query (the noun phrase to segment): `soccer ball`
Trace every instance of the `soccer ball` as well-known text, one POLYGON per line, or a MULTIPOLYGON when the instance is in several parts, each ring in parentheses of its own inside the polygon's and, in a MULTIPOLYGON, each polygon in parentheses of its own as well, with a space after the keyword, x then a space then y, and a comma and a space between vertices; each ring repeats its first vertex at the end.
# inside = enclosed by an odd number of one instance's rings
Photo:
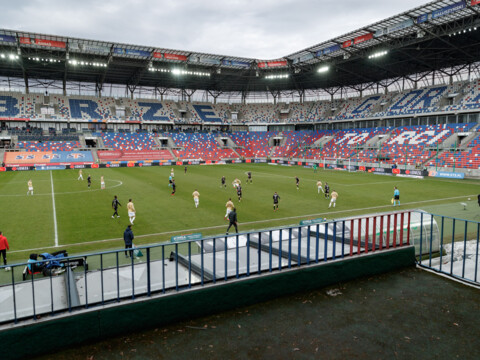
POLYGON ((468 198, 469 202, 471 199, 472 198, 468 198))

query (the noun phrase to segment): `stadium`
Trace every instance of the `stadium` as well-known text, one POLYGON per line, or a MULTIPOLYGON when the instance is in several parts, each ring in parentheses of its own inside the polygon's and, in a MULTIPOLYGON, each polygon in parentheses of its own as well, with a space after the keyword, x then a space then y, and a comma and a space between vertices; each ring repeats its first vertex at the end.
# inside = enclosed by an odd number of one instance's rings
MULTIPOLYGON (((0 269, 0 340, 8 345, 10 359, 49 354, 67 347, 193 319, 294 294, 374 278, 386 295, 393 281, 381 277, 397 270, 407 278, 422 277, 432 297, 452 296, 444 302, 478 296, 480 146, 480 0, 442 0, 429 3, 277 59, 257 59, 5 29, 0 29, 0 196, 3 206, 1 229, 9 241, 8 258, 0 269), (415 273, 419 267, 469 285, 460 296, 448 281, 415 273), (130 223, 135 236, 133 248, 124 247, 124 230, 130 223), (234 202, 239 224, 225 210, 229 199, 234 202), (66 328, 72 335, 61 343, 55 340, 66 328), (42 338, 43 331, 51 331, 53 340, 42 338), (149 318, 138 324, 139 313, 149 318), (94 322, 92 332, 81 331, 94 322), (119 206, 111 204, 118 195, 119 206)), ((466 319, 460 333, 475 345, 475 340, 464 328, 479 329, 466 319)), ((375 341, 367 342, 373 351, 344 353, 344 357, 376 353, 375 341)), ((465 345, 458 353, 466 359, 479 351, 465 345)), ((401 349, 399 357, 408 358, 421 346, 401 349)), ((293 358, 293 353, 266 353, 262 355, 293 358)), ((443 344, 445 353, 452 354, 457 345, 443 344)), ((343 313, 362 311, 340 304, 343 313)), ((240 357, 229 352, 217 352, 217 357, 240 357)), ((346 350, 339 339, 328 342, 346 350)))

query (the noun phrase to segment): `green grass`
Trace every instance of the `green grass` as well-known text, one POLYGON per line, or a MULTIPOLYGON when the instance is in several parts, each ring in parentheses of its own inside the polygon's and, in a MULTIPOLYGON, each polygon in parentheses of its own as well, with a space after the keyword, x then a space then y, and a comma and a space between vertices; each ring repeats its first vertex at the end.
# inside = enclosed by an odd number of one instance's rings
POLYGON ((137 245, 168 241, 171 236, 197 231, 205 235, 224 233, 228 224, 224 219, 226 201, 231 197, 237 207, 240 231, 292 224, 298 224, 299 220, 319 217, 336 218, 347 216, 394 210, 390 203, 395 185, 400 189, 402 206, 395 210, 421 208, 431 212, 477 220, 478 208, 476 197, 480 181, 464 180, 415 179, 383 176, 366 173, 350 173, 338 171, 320 170, 315 174, 312 169, 254 164, 237 164, 218 166, 189 166, 187 175, 183 171, 183 167, 175 166, 177 193, 173 197, 167 183, 171 167, 120 168, 84 170, 84 179, 90 172, 93 181, 92 188, 88 190, 86 181, 77 181, 78 170, 1 173, 0 179, 0 198, 2 202, 1 229, 10 242, 9 263, 25 261, 30 252, 54 251, 55 239, 52 190, 53 181, 59 248, 68 250, 70 254, 121 248, 123 232, 128 222, 126 207, 129 198, 133 199, 137 212, 134 230, 137 245), (336 209, 328 209, 329 201, 317 194, 316 179, 328 182, 331 189, 339 193, 336 209), (243 200, 239 204, 231 182, 236 176, 243 181, 243 200), (120 219, 112 219, 111 201, 116 194, 122 205, 119 210, 120 219), (272 196, 275 190, 281 196, 280 211, 272 212, 272 196), (196 210, 191 194, 196 188, 200 193, 200 206, 196 210), (35 196, 26 196, 27 182, 31 177, 35 190, 35 196), (253 184, 245 184, 247 170, 252 171, 253 184), (107 189, 100 190, 100 175, 105 175, 107 189), (227 189, 220 188, 220 179, 223 174, 227 179, 227 189), (465 211, 459 203, 467 201, 467 196, 472 198, 465 211), (300 191, 295 188, 295 175, 300 178, 300 191))

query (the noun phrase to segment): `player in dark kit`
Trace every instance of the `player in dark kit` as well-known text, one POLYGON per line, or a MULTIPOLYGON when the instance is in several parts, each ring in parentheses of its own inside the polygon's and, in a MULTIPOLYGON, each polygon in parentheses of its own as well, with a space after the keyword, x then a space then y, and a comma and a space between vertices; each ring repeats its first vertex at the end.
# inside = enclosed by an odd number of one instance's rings
POLYGON ((298 191, 299 189, 299 181, 300 181, 298 177, 297 176, 295 177, 296 183, 296 187, 298 191))
POLYGON ((252 175, 250 171, 247 173, 247 184, 248 182, 252 183, 253 182, 252 177, 252 175))
POLYGON ((91 186, 91 175, 89 174, 87 178, 87 183, 89 189, 91 186))
POLYGON ((112 207, 114 210, 114 214, 112 216, 113 219, 116 215, 116 217, 121 217, 118 214, 118 206, 121 206, 120 202, 118 200, 116 194, 112 202, 112 207))
POLYGON ((186 175, 187 171, 187 166, 185 166, 184 168, 184 172, 186 175))
POLYGON ((221 181, 221 187, 225 187, 226 189, 226 180, 225 176, 222 176, 221 181))
POLYGON ((276 191, 273 196, 273 207, 274 213, 277 209, 278 210, 279 203, 280 197, 277 193, 276 191))
POLYGON ((325 183, 325 195, 324 193, 325 198, 329 198, 330 196, 330 189, 328 183, 325 183))
POLYGON ((242 196, 242 188, 240 184, 238 184, 237 189, 238 201, 241 202, 242 196))
POLYGON ((171 195, 174 196, 175 194, 176 189, 176 185, 174 180, 173 179, 171 184, 172 188, 172 192, 171 195))

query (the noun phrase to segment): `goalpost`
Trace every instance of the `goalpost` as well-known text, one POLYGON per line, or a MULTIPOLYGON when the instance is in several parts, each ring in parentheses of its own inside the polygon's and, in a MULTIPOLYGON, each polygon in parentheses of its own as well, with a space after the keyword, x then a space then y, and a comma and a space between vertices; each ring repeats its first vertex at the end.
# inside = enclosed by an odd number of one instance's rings
POLYGON ((327 158, 323 158, 323 165, 324 169, 329 169, 329 166, 331 166, 339 168, 344 168, 346 165, 346 170, 349 172, 353 172, 357 171, 354 168, 350 158, 346 159, 347 158, 329 157, 325 157, 327 158))

